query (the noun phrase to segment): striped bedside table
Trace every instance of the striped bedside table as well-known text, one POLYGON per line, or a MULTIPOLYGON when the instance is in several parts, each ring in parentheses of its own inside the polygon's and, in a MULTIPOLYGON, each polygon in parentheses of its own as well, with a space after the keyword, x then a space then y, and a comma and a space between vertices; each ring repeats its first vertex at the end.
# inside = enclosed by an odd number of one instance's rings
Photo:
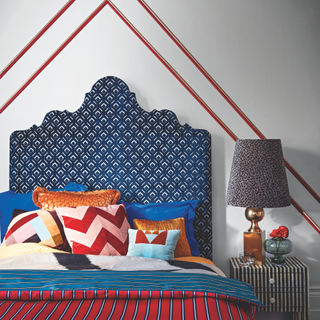
POLYGON ((266 263, 260 266, 256 265, 248 267, 241 267, 239 258, 230 258, 230 276, 234 278, 250 284, 253 286, 255 294, 265 306, 265 308, 259 307, 255 308, 257 312, 293 312, 293 319, 306 320, 310 320, 309 295, 309 268, 299 259, 295 257, 287 257, 284 266, 274 266, 271 262, 270 258, 266 258, 266 263))

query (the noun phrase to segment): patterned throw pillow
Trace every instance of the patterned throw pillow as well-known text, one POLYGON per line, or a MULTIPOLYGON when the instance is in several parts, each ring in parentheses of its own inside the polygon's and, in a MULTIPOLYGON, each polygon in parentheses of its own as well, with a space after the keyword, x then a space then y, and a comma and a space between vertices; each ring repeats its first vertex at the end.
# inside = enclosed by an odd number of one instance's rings
POLYGON ((72 250, 72 253, 81 254, 108 255, 126 255, 128 246, 128 230, 130 227, 127 218, 126 211, 124 205, 110 205, 106 207, 90 207, 86 206, 71 208, 72 207, 55 208, 58 214, 63 222, 65 233, 72 250))
POLYGON ((139 219, 133 219, 133 225, 134 229, 143 230, 180 230, 180 234, 174 253, 174 258, 181 257, 191 256, 191 252, 189 244, 186 235, 185 221, 184 218, 179 218, 175 219, 158 221, 155 221, 139 219))
POLYGON ((127 256, 135 256, 151 258, 166 260, 174 260, 174 251, 180 234, 180 230, 138 230, 128 229, 129 237, 129 244, 127 256))
POLYGON ((121 194, 118 190, 107 189, 91 191, 76 192, 68 191, 49 191, 45 188, 37 187, 33 192, 32 198, 35 204, 42 209, 47 210, 53 210, 58 207, 78 207, 83 206, 102 207, 113 204, 116 204, 120 198, 121 194))
POLYGON ((54 211, 37 210, 35 211, 25 212, 20 214, 13 218, 8 227, 8 230, 4 238, 4 240, 1 246, 3 247, 19 243, 39 243, 57 249, 66 251, 70 250, 68 243, 67 243, 62 224, 56 212, 54 211))
POLYGON ((194 236, 194 232, 193 225, 195 214, 195 210, 199 200, 189 200, 187 201, 182 201, 162 203, 149 203, 145 204, 124 202, 126 209, 129 223, 133 228, 133 219, 143 219, 155 221, 175 219, 181 217, 185 218, 186 233, 192 256, 199 256, 199 251, 197 242, 194 236))
MULTIPOLYGON (((12 191, 7 191, 0 194, 0 214, 1 236, 1 242, 4 237, 7 230, 8 226, 12 219, 12 213, 14 209, 18 209, 26 211, 30 211, 39 210, 39 208, 34 203, 32 199, 33 192, 25 193, 27 194, 16 193, 12 191)), ((88 189, 84 186, 76 183, 70 182, 62 189, 56 189, 52 191, 84 191, 88 189)))

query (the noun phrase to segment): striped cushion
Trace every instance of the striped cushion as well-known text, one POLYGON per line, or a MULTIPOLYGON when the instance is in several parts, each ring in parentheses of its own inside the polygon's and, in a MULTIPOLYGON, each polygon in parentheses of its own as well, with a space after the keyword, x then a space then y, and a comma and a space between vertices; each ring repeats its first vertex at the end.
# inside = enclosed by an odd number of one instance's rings
POLYGON ((108 255, 126 255, 128 246, 128 228, 130 227, 128 222, 125 207, 122 203, 121 205, 110 205, 106 207, 91 207, 85 206, 73 208, 70 207, 56 208, 56 210, 63 222, 67 239, 72 249, 72 253, 83 254, 108 255))
POLYGON ((14 217, 10 223, 2 245, 3 247, 19 243, 39 243, 54 248, 62 250, 68 250, 69 247, 67 243, 62 224, 56 212, 54 211, 37 210, 22 213, 14 217))

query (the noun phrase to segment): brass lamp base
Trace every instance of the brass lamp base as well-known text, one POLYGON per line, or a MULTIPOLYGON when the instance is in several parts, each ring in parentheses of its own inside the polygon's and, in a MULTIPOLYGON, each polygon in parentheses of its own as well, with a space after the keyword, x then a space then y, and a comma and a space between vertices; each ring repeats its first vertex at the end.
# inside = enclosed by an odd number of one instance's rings
POLYGON ((264 242, 266 237, 265 235, 265 231, 262 231, 258 224, 264 217, 264 212, 263 208, 256 208, 248 207, 245 211, 245 215, 246 219, 250 221, 251 225, 247 232, 244 232, 244 251, 254 253, 255 257, 255 265, 261 265, 265 263, 266 255, 265 257, 264 242))
POLYGON ((264 218, 264 212, 263 208, 248 207, 245 211, 245 216, 247 220, 251 222, 251 225, 249 229, 248 228, 248 232, 260 232, 262 231, 259 226, 258 223, 259 222, 264 218))
POLYGON ((244 251, 254 253, 255 259, 255 264, 257 265, 261 265, 265 263, 266 257, 264 247, 263 245, 266 238, 266 233, 267 232, 264 231, 260 232, 244 232, 244 251))

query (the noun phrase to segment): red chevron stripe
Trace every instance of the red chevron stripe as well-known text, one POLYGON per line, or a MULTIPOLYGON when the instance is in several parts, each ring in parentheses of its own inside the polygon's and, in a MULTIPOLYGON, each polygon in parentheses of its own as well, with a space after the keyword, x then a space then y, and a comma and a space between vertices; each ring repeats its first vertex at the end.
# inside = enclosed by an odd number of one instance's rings
POLYGON ((118 238, 114 235, 108 231, 106 229, 102 228, 91 247, 86 246, 78 242, 74 241, 72 241, 72 251, 77 253, 81 252, 83 254, 89 254, 100 255, 106 244, 108 243, 117 251, 119 255, 126 255, 128 247, 128 236, 124 242, 123 242, 118 238))
POLYGON ((73 217, 70 217, 63 215, 64 226, 67 228, 78 231, 84 233, 86 233, 96 216, 96 214, 95 212, 91 210, 87 210, 87 211, 84 217, 81 219, 73 217))
POLYGON ((125 241, 123 241, 113 234, 107 230, 105 230, 108 243, 117 250, 120 254, 121 255, 126 255, 128 250, 128 244, 129 240, 127 235, 124 240, 125 241), (116 248, 121 248, 121 252, 119 249, 116 248))
POLYGON ((70 217, 63 215, 63 218, 65 227, 74 230, 84 233, 86 233, 97 216, 100 216, 106 220, 107 220, 116 226, 120 228, 126 218, 126 212, 123 206, 119 206, 119 208, 115 216, 101 209, 94 207, 88 207, 86 213, 82 219, 78 219, 74 217, 70 217))
POLYGON ((98 214, 115 225, 116 226, 121 227, 123 223, 123 222, 126 218, 126 211, 124 206, 119 206, 115 215, 110 214, 110 213, 103 210, 99 208, 94 208, 98 214))
POLYGON ((56 210, 59 215, 63 219, 65 227, 65 231, 68 241, 72 248, 72 252, 80 254, 111 255, 126 255, 128 248, 128 233, 127 231, 130 226, 128 222, 125 208, 123 204, 121 205, 112 205, 105 207, 99 207, 57 208, 56 210))

